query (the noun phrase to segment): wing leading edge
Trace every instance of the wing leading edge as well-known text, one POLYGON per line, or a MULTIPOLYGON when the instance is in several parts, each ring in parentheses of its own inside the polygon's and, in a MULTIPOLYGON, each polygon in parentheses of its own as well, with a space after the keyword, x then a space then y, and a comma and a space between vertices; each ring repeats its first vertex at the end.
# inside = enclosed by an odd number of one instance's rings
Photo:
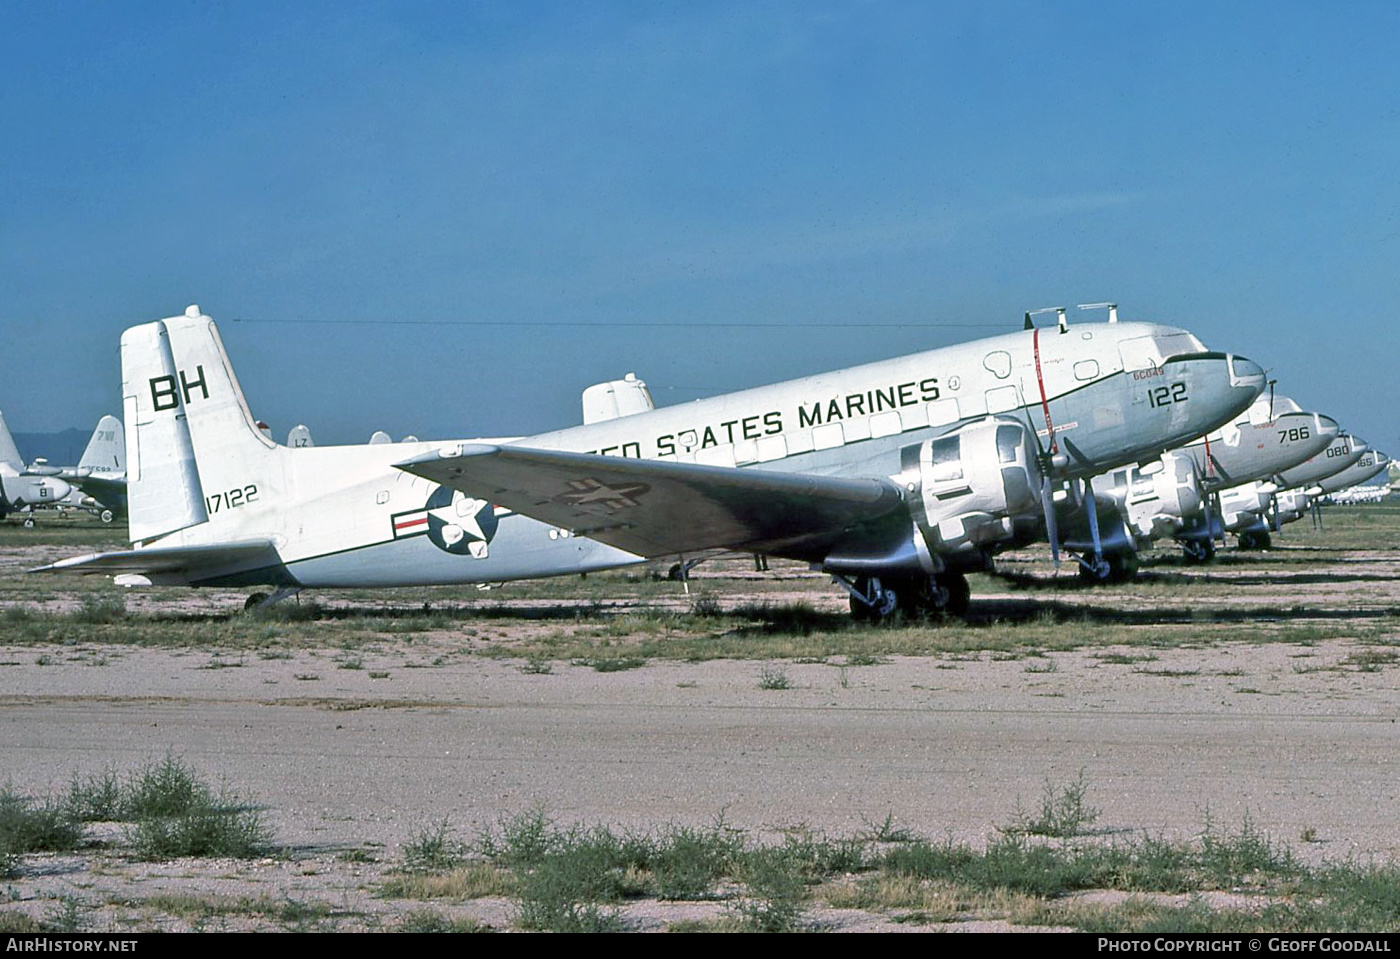
POLYGON ((400 469, 544 522, 649 558, 721 547, 819 561, 833 544, 907 522, 901 490, 890 481, 730 468, 488 444, 467 444, 424 454, 397 464, 400 469))

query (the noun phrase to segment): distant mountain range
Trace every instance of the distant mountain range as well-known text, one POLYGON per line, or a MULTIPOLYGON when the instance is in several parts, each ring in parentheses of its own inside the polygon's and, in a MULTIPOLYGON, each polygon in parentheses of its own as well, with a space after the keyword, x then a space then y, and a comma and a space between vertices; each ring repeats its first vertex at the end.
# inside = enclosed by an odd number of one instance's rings
POLYGON ((51 464, 57 466, 75 466, 79 461, 93 431, 70 428, 59 432, 41 433, 12 433, 16 445, 26 465, 39 458, 45 458, 51 464))

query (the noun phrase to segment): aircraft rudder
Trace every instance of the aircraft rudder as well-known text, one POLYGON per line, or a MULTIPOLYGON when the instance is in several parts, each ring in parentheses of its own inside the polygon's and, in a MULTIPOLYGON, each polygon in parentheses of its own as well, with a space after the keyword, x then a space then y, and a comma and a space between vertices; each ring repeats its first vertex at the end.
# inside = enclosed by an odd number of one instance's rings
POLYGON ((23 472, 24 464, 12 436, 4 419, 3 413, 0 413, 0 464, 11 467, 17 472, 23 472))
POLYGON ((195 462, 211 522, 243 521, 250 511, 239 507, 254 503, 267 506, 286 488, 284 450, 263 433, 250 410, 214 320, 192 305, 183 315, 163 321, 169 334, 172 369, 153 391, 163 405, 179 408, 190 438, 195 462))

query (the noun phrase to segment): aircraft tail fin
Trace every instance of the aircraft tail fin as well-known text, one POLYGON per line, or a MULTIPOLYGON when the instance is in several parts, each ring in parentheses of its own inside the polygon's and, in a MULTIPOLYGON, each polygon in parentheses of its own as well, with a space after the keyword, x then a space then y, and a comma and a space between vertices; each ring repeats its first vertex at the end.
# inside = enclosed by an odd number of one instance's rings
POLYGON ((289 431, 286 444, 288 448, 309 448, 315 445, 309 428, 303 424, 298 424, 289 431))
POLYGON ((176 372, 165 322, 159 321, 126 329, 121 338, 123 378, 123 415, 128 466, 127 474, 129 538, 137 544, 208 520, 185 417, 177 414, 178 404, 172 403, 165 384, 173 382, 176 372))
POLYGON ((243 522, 261 506, 274 502, 284 484, 275 446, 259 429, 247 405, 213 321, 192 305, 183 315, 128 329, 122 339, 130 531, 131 541, 139 542, 205 522, 226 526, 229 538, 240 534, 243 522))
POLYGON ((17 447, 11 435, 2 413, 0 413, 0 464, 11 467, 17 472, 24 472, 25 466, 17 447))
POLYGON ((125 471, 126 465, 125 444, 122 424, 115 416, 105 415, 100 419, 84 452, 78 465, 80 469, 99 476, 119 475, 125 471))

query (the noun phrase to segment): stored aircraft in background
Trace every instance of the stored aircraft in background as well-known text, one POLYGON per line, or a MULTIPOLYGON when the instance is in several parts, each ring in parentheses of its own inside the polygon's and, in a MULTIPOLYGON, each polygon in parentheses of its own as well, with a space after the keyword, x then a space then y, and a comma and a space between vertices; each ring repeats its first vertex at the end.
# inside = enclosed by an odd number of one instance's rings
POLYGON ((649 408, 551 433, 515 439, 292 449, 266 441, 255 425, 212 321, 193 306, 185 315, 128 329, 122 339, 125 420, 134 481, 129 488, 132 549, 64 560, 46 570, 125 574, 127 582, 272 585, 284 588, 485 582, 577 572, 714 549, 735 549, 809 561, 845 585, 858 615, 966 607, 966 570, 984 567, 992 551, 1033 540, 1054 483, 1150 457, 1221 425, 1252 402, 1265 385, 1262 369, 1243 357, 1211 352, 1185 330, 1152 324, 1114 322, 1020 332, 667 408, 649 408))
POLYGON ((106 523, 125 512, 125 456, 121 422, 109 414, 100 419, 83 453, 77 466, 55 466, 40 458, 25 466, 9 431, 0 415, 0 510, 0 517, 10 511, 27 511, 25 526, 33 526, 33 509, 65 508, 85 510, 99 515, 106 523))
MULTIPOLYGON (((0 518, 15 512, 32 513, 33 509, 54 505, 71 494, 74 487, 57 475, 57 471, 31 472, 25 464, 1 413, 0 416, 0 518)), ((31 514, 25 518, 25 526, 33 526, 33 519, 31 514)))
POLYGON ((122 423, 115 416, 105 415, 99 421, 76 467, 62 469, 58 475, 78 489, 67 498, 73 504, 98 514, 104 522, 111 522, 114 516, 124 516, 127 510, 125 441, 122 423))
POLYGON ((1316 485, 1318 495, 1325 496, 1362 485, 1388 471, 1391 461, 1390 457, 1384 452, 1368 448, 1355 463, 1331 475, 1322 478, 1316 485))
MULTIPOLYGON (((1268 487, 1261 500, 1257 482, 1298 464, 1324 449, 1340 432, 1335 419, 1306 411, 1286 396, 1264 395, 1228 424, 1149 463, 1132 464, 1093 479, 1104 562, 1096 564, 1081 558, 1080 575, 1088 582, 1114 582, 1133 578, 1137 569, 1137 551, 1158 539, 1173 538, 1182 544, 1187 561, 1205 561, 1214 555, 1216 538, 1254 523, 1269 506, 1273 487, 1268 487)), ((1083 508, 1060 520, 1067 548, 1092 555, 1088 518, 1083 508)))
POLYGON ((1344 432, 1336 438, 1321 451, 1299 465, 1280 471, 1273 477, 1273 482, 1282 490, 1300 488, 1305 490, 1325 478, 1346 469, 1361 459, 1370 448, 1364 441, 1344 432))
POLYGON ((1262 528, 1265 537, 1285 524, 1293 522, 1312 511, 1315 523, 1321 522, 1320 508, 1324 500, 1336 493, 1352 489, 1387 472, 1392 461, 1384 452, 1371 450, 1363 441, 1353 437, 1342 437, 1331 449, 1339 450, 1332 459, 1333 464, 1347 462, 1345 466, 1337 466, 1331 473, 1319 474, 1328 464, 1325 458, 1316 463, 1310 461, 1309 470, 1311 477, 1308 487, 1294 486, 1273 495, 1267 525, 1262 528))

